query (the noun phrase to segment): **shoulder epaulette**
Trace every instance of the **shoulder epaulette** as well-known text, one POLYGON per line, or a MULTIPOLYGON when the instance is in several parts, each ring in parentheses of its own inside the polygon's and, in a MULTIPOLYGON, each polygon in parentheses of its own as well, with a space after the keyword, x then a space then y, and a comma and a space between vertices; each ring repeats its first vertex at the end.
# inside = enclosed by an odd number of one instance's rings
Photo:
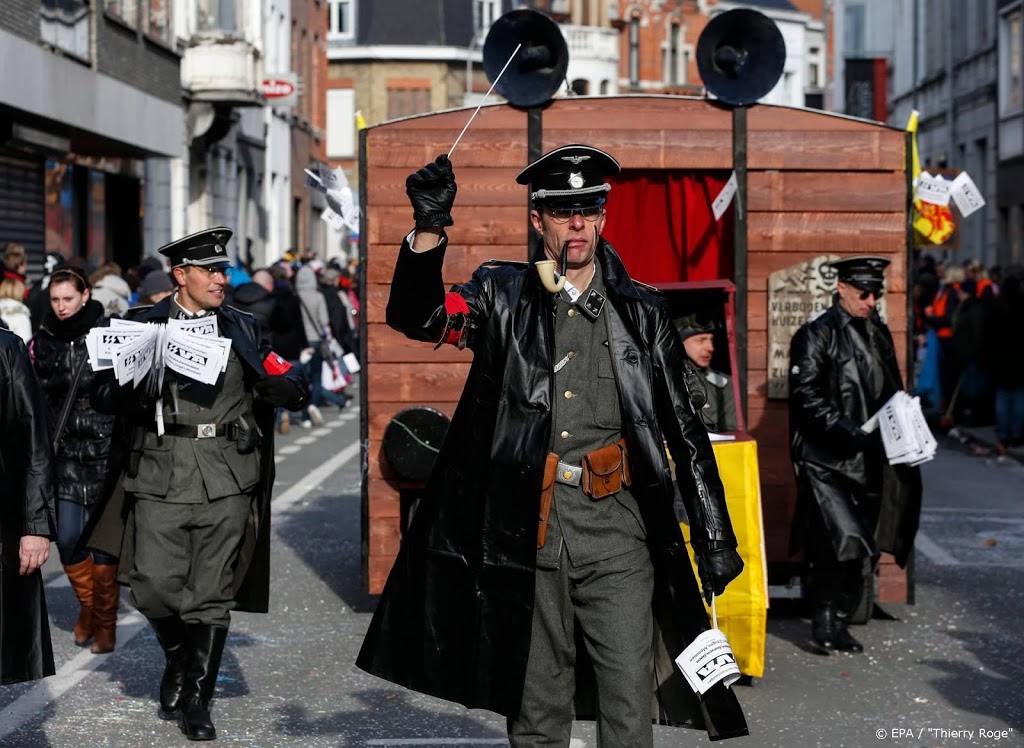
POLYGON ((661 290, 648 284, 639 281, 631 278, 630 280, 637 286, 642 288, 656 295, 663 295, 661 290))
POLYGON ((504 260, 498 259, 491 259, 482 264, 486 267, 493 266, 508 266, 517 267, 525 269, 531 263, 524 261, 504 260))
POLYGON ((240 309, 231 305, 224 304, 224 307, 240 314, 254 318, 254 315, 250 312, 240 309))

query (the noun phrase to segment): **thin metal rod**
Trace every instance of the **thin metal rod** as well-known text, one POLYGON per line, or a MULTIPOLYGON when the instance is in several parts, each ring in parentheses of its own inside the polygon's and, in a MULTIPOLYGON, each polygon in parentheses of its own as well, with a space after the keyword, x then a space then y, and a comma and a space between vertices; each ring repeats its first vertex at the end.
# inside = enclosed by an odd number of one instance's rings
POLYGON ((494 80, 484 97, 466 124, 453 144, 448 154, 449 158, 470 125, 475 118, 500 79, 519 51, 523 43, 518 44, 510 57, 494 80))

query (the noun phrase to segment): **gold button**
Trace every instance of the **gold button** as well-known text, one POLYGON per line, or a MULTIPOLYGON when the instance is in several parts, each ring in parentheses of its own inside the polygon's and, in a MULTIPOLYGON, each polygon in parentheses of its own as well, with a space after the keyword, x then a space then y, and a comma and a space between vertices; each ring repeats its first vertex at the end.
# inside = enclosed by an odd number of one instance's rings
POLYGON ((562 475, 562 476, 565 480, 569 480, 573 477, 571 471, 564 471, 562 475))
POLYGON ((562 431, 560 435, 562 439, 567 439, 570 437, 570 433, 567 431, 562 431))
POLYGON ((570 308, 567 313, 569 317, 573 317, 577 314, 575 308, 570 308))
POLYGON ((570 351, 567 355, 568 358, 570 359, 574 358, 576 354, 574 351, 570 351))
POLYGON ((566 399, 570 399, 574 396, 573 395, 572 391, 565 391, 564 396, 566 399))

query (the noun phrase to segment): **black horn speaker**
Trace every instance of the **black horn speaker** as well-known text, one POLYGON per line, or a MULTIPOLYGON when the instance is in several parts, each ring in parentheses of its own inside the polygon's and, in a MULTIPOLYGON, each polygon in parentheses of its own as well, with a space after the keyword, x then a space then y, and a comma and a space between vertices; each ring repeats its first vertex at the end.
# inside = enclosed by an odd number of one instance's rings
POLYGON ((400 480, 423 482, 428 478, 448 428, 449 420, 442 412, 430 407, 421 406, 403 409, 391 419, 385 429, 382 441, 382 448, 385 458, 400 480))
POLYGON ((734 106, 743 106, 755 103, 773 89, 782 74, 786 57, 786 46, 782 35, 775 23, 762 13, 748 9, 734 9, 715 16, 707 25, 698 40, 696 59, 701 78, 707 90, 721 101, 734 106))
POLYGON ((542 13, 528 9, 518 9, 502 15, 492 25, 485 40, 483 50, 483 64, 487 77, 493 83, 497 78, 496 89, 511 105, 522 107, 539 106, 549 101, 564 81, 568 63, 568 48, 558 24, 542 13), (522 45, 499 80, 498 77, 518 45, 522 45))

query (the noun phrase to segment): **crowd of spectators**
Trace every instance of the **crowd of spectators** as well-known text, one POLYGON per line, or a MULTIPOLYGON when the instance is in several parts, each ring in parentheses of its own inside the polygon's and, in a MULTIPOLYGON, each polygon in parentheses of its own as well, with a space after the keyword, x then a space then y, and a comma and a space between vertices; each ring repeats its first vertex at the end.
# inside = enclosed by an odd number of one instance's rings
MULTIPOLYGON (((294 418, 305 428, 323 423, 322 406, 345 408, 350 398, 344 391, 351 377, 343 361, 344 353, 358 355, 358 269, 356 263, 334 258, 326 263, 309 253, 286 252, 282 259, 267 267, 252 269, 237 266, 230 275, 227 303, 255 316, 273 349, 294 365, 302 367, 311 381, 313 396, 307 409, 297 413, 280 413, 277 427, 284 433, 294 418)), ((82 258, 50 253, 46 256, 41 276, 30 281, 27 275, 27 252, 21 244, 11 241, 5 245, 3 278, 0 282, 0 323, 30 343, 51 308, 48 290, 51 275, 61 268, 72 267, 88 280, 91 299, 101 304, 105 317, 121 316, 132 306, 155 304, 175 291, 172 278, 159 256, 147 256, 136 266, 125 269, 113 261, 93 268, 82 258)))
POLYGON ((986 267, 974 259, 952 264, 923 254, 916 258, 912 289, 914 330, 918 353, 917 393, 927 405, 938 412, 942 427, 995 425, 998 452, 1003 455, 1008 448, 1024 446, 1024 266, 986 267))

